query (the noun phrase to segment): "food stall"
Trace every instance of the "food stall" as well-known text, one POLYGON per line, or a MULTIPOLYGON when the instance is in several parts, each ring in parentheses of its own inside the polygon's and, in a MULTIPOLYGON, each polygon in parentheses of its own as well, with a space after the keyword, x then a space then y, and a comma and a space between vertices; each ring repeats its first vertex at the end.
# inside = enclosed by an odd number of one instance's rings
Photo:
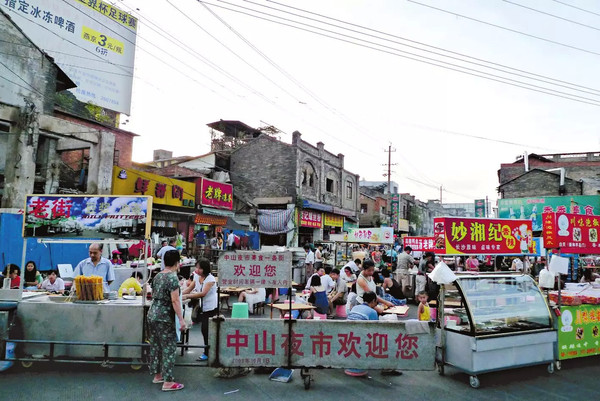
MULTIPOLYGON (((591 356, 600 354, 600 279, 585 283, 566 283, 564 290, 550 291, 548 295, 549 303, 557 309, 556 327, 558 332, 557 367, 560 368, 560 361, 564 360, 591 356)), ((583 262, 581 268, 587 270, 595 270, 598 266, 599 259, 593 255, 600 254, 600 244, 598 240, 598 230, 600 226, 600 216, 590 215, 586 209, 586 215, 560 212, 543 213, 542 218, 544 242, 546 248, 552 252, 549 268, 555 274, 569 274, 569 260, 583 262), (589 256, 576 258, 564 258, 569 254, 589 256)), ((571 277, 574 273, 576 266, 571 266, 571 277)))
MULTIPOLYGON (((389 227, 382 227, 378 228, 351 228, 348 233, 338 234, 332 234, 329 239, 334 242, 336 251, 334 265, 340 268, 352 259, 352 249, 348 246, 351 244, 384 245, 393 245, 394 241, 393 228, 389 227)), ((365 255, 366 257, 370 255, 365 255)))
MULTIPOLYGON (((143 355, 145 296, 132 296, 127 299, 114 299, 104 292, 107 287, 100 276, 87 277, 79 276, 74 278, 73 288, 77 287, 77 294, 68 296, 40 291, 0 290, 0 300, 17 300, 16 323, 20 329, 19 337, 1 337, 2 342, 9 341, 18 344, 17 359, 26 367, 34 361, 70 361, 92 363, 130 364, 138 368, 143 355)), ((22 266, 26 259, 25 238, 36 237, 40 243, 96 243, 109 244, 137 242, 141 239, 149 239, 148 230, 151 217, 152 198, 148 196, 86 196, 36 195, 27 197, 24 220, 24 241, 22 266), (84 239, 73 238, 59 228, 65 224, 76 224, 82 228, 84 239), (125 225, 130 236, 128 240, 113 238, 125 225)), ((144 278, 148 278, 148 269, 143 269, 144 278)))
MULTIPOLYGON (((481 385, 477 374, 532 365, 547 364, 550 374, 554 371, 555 350, 557 339, 550 310, 538 286, 529 275, 468 272, 453 277, 454 282, 441 285, 438 303, 437 331, 441 340, 435 357, 439 373, 444 374, 444 365, 449 365, 470 375, 470 384, 474 389, 481 385)), ((527 254, 532 252, 530 220, 466 218, 435 218, 434 222, 435 252, 442 255, 467 254, 527 254)))

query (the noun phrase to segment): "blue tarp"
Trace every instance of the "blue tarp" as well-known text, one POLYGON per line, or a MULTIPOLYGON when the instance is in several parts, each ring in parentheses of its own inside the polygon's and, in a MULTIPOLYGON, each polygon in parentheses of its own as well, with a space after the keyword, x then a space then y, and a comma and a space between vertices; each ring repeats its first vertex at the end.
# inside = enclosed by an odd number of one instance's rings
MULTIPOLYGON (((42 244, 37 242, 37 238, 27 238, 27 244, 26 261, 33 260, 40 271, 47 271, 53 269, 57 269, 57 264, 70 264, 74 267, 82 260, 89 257, 88 250, 89 244, 66 244, 58 243, 42 244)), ((23 215, 0 213, 0 260, 2 269, 9 263, 13 263, 20 267, 22 262, 23 239, 22 235, 23 225, 23 215)))

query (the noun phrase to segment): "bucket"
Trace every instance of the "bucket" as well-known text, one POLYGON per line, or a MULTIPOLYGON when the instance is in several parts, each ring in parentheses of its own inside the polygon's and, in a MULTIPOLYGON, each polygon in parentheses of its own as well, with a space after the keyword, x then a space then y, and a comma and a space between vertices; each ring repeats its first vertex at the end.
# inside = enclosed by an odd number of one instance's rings
POLYGON ((248 306, 248 304, 244 302, 235 302, 237 303, 233 303, 232 310, 231 318, 246 319, 249 317, 248 306))

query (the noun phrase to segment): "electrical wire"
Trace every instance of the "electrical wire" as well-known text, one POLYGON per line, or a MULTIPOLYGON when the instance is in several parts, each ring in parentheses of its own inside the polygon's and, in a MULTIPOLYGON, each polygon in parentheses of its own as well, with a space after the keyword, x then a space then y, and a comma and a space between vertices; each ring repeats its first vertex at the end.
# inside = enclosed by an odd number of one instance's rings
MULTIPOLYGON (((355 27, 405 41, 429 48, 441 51, 462 57, 500 67, 541 78, 547 79, 552 81, 593 91, 600 92, 600 90, 549 77, 544 75, 539 74, 483 59, 471 56, 463 53, 457 52, 440 47, 431 45, 418 41, 385 32, 331 17, 322 14, 316 13, 303 9, 291 6, 271 0, 266 1, 293 9, 299 11, 355 27)), ((395 43, 422 51, 428 52, 446 57, 448 56, 414 46, 407 45, 401 42, 391 40, 375 35, 368 34, 360 31, 333 24, 328 24, 338 28, 350 31, 395 43)), ((294 13, 290 13, 277 8, 269 7, 269 8, 321 23, 325 22, 298 14, 294 13)), ((244 1, 267 7, 267 6, 247 0, 244 1)), ((469 62, 459 58, 453 59, 469 62)), ((482 65, 478 63, 472 63, 476 65, 482 65)), ((522 76, 519 73, 514 75, 522 76)))
POLYGON ((556 0, 551 0, 553 1, 560 4, 576 9, 582 11, 586 13, 592 14, 598 16, 600 16, 600 13, 593 12, 576 6, 570 4, 562 1, 556 0))
POLYGON ((595 30, 600 31, 600 28, 585 24, 553 14, 546 12, 530 7, 512 1, 506 0, 502 0, 506 3, 510 4, 538 13, 558 19, 564 21, 578 25, 584 27, 595 30))
MULTIPOLYGON (((554 89, 542 87, 532 84, 476 70, 470 68, 449 63, 419 55, 414 56, 425 59, 423 60, 394 52, 413 54, 396 49, 393 51, 377 48, 372 46, 325 34, 308 29, 296 26, 247 13, 243 11, 236 10, 201 0, 196 1, 207 4, 264 20, 333 39, 351 44, 419 62, 477 77, 532 91, 591 105, 600 106, 600 101, 573 94, 562 92, 554 89), (470 72, 468 71, 475 71, 479 73, 470 72)), ((349 36, 344 34, 334 33, 343 36, 349 36)), ((309 25, 301 23, 294 21, 296 23, 304 25, 309 25)), ((378 44, 376 46, 389 47, 378 44)), ((322 28, 315 28, 318 29, 328 31, 322 28)), ((252 11, 256 12, 266 14, 258 11, 252 11)), ((364 42, 371 43, 369 41, 364 42)))
MULTIPOLYGON (((44 97, 44 94, 39 90, 20 76, 20 75, 14 72, 11 68, 7 66, 4 62, 0 61, 0 65, 4 66, 5 68, 20 80, 30 87, 31 89, 43 97, 44 97)), ((17 85, 25 89, 28 89, 21 85, 17 85)), ((13 82, 7 79, 6 79, 7 81, 11 82, 13 82)))
POLYGON ((451 11, 436 7, 413 0, 407 0, 408 2, 425 7, 439 11, 445 13, 490 26, 507 31, 519 34, 525 36, 543 41, 575 50, 595 55, 600 56, 600 53, 590 50, 574 46, 527 33, 495 24, 451 11))

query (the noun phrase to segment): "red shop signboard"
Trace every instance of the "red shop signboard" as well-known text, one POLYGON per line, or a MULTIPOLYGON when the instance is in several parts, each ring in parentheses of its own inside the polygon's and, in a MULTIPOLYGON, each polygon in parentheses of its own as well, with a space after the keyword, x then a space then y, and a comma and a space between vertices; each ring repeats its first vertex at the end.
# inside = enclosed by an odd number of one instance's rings
POLYGON ((300 213, 300 227, 322 228, 322 212, 315 212, 308 210, 301 210, 300 213))
POLYGON ((233 206, 233 190, 232 185, 204 178, 203 177, 197 197, 201 200, 201 205, 222 209, 232 210, 233 206))
POLYGON ((403 247, 410 246, 413 251, 426 252, 434 252, 435 248, 434 243, 434 237, 411 237, 407 236, 402 238, 403 243, 403 247))
POLYGON ((600 216, 585 215, 566 213, 542 213, 543 235, 545 248, 550 249, 560 248, 561 253, 588 254, 596 254, 600 253, 600 244, 598 241, 598 232, 600 228, 600 216))
POLYGON ((476 218, 457 218, 443 217, 434 219, 435 252, 439 254, 491 254, 510 255, 531 254, 536 253, 532 234, 532 221, 525 219, 498 219, 476 218))

